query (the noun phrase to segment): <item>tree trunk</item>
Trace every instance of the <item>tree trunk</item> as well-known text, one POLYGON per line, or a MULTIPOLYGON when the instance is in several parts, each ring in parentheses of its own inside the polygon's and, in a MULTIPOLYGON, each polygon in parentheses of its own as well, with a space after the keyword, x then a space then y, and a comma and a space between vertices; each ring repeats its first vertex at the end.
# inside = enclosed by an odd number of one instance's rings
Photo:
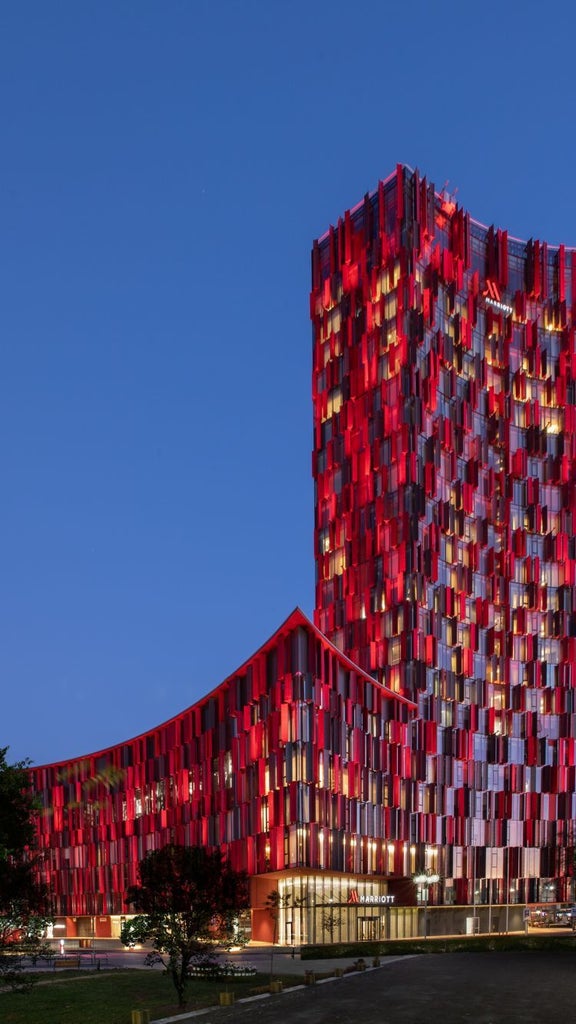
POLYGON ((178 1005, 180 1009, 184 1008, 186 1004, 185 994, 186 996, 186 981, 185 972, 182 970, 175 969, 172 970, 172 980, 178 996, 178 1005))

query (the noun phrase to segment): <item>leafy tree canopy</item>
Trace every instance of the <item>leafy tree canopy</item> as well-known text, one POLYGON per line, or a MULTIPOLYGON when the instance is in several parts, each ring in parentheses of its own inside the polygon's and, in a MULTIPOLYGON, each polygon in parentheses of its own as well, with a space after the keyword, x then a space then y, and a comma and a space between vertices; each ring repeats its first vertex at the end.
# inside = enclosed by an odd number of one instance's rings
POLYGON ((179 1006, 184 1006, 189 969, 194 957, 211 949, 217 944, 230 945, 236 941, 236 926, 238 913, 249 906, 247 875, 234 870, 220 852, 171 844, 146 856, 139 864, 139 885, 129 888, 126 903, 138 915, 124 925, 121 937, 125 945, 147 942, 152 943, 153 951, 147 958, 149 963, 162 962, 170 975, 178 995, 179 1006))
POLYGON ((50 919, 50 905, 47 889, 38 883, 34 852, 35 830, 34 817, 36 810, 28 772, 28 762, 19 762, 10 766, 6 760, 7 748, 0 748, 0 982, 18 988, 26 987, 26 976, 21 973, 21 956, 28 955, 34 959, 48 951, 41 937, 50 919))
POLYGON ((34 843, 35 831, 33 816, 35 809, 33 797, 30 791, 30 783, 28 769, 29 762, 22 761, 12 765, 8 764, 6 758, 8 748, 0 748, 0 861, 10 856, 18 856, 34 843))

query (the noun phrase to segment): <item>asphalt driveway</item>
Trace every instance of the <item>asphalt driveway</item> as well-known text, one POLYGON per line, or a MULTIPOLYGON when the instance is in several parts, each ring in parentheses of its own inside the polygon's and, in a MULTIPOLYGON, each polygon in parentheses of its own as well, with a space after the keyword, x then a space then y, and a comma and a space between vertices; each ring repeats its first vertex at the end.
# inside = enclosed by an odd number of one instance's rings
POLYGON ((568 952, 524 953, 435 954, 394 959, 377 969, 246 1003, 239 1003, 231 1009, 214 1009, 201 1016, 187 1019, 202 1024, 360 1024, 513 1024, 566 1024, 576 1018, 576 956, 568 952))

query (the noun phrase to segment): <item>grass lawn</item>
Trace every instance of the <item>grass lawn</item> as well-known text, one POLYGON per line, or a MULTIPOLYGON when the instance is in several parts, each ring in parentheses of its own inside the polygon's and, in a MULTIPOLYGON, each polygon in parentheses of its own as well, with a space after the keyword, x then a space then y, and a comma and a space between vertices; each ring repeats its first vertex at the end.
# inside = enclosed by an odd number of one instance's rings
MULTIPOLYGON (((169 978, 160 971, 122 969, 109 973, 62 972, 57 975, 40 974, 38 984, 27 994, 17 994, 0 990, 0 1021, 4 1024, 130 1024, 132 1009, 149 1009, 151 1020, 179 1013, 175 991, 169 978)), ((259 975, 255 977, 228 981, 190 981, 188 989, 188 1001, 186 1009, 190 1010, 218 1003, 218 994, 226 988, 236 993, 236 998, 249 995, 252 988, 268 983, 268 975, 259 975)), ((285 981, 291 984, 298 983, 298 979, 290 978, 285 981)))

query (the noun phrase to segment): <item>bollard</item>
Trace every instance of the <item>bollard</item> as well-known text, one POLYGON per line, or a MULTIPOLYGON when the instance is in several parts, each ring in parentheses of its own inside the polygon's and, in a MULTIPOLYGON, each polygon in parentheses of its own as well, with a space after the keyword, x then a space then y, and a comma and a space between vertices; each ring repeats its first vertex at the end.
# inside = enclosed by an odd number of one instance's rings
POLYGON ((131 1024, 150 1024, 150 1011, 146 1009, 144 1010, 131 1010, 131 1024))
POLYGON ((316 980, 314 971, 306 971, 304 975, 304 985, 314 985, 316 980))
POLYGON ((235 997, 234 992, 219 992, 219 1005, 224 1006, 230 1006, 234 1005, 235 997))

